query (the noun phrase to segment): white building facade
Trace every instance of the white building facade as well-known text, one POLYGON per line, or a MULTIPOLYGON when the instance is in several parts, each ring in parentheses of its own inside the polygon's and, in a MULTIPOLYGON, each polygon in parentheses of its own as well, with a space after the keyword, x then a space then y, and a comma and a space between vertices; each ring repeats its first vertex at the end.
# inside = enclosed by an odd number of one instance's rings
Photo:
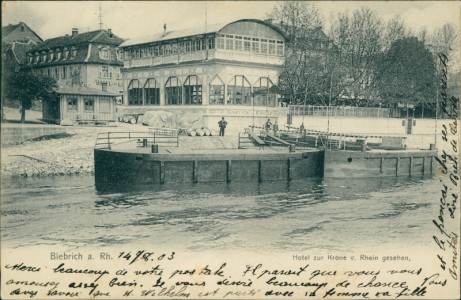
POLYGON ((120 46, 123 53, 124 66, 122 72, 124 95, 123 105, 119 106, 119 113, 142 112, 153 110, 162 110, 177 114, 190 113, 196 114, 205 119, 205 123, 213 125, 222 117, 230 119, 229 123, 239 123, 243 126, 247 126, 254 122, 258 124, 267 118, 276 118, 281 108, 275 89, 284 60, 286 37, 277 27, 259 20, 245 19, 229 23, 182 31, 165 32, 150 38, 126 41, 120 46))

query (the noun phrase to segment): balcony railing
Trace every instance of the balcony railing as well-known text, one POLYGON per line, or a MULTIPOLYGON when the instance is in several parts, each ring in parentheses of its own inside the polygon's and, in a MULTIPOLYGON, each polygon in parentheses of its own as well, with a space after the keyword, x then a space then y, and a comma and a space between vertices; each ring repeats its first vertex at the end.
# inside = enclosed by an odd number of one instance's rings
POLYGON ((138 67, 155 66, 167 64, 178 64, 184 62, 218 59, 243 62, 248 63, 256 63, 276 65, 282 65, 285 57, 281 56, 263 54, 259 54, 248 52, 223 50, 219 49, 217 50, 200 51, 194 52, 177 54, 165 56, 152 57, 132 59, 124 61, 124 67, 129 68, 138 67))

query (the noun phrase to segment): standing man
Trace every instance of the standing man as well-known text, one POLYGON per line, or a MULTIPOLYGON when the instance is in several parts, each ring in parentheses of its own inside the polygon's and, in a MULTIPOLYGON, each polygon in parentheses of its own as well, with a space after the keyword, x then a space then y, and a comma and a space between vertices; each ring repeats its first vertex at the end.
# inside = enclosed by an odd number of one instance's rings
POLYGON ((224 136, 225 129, 227 125, 227 120, 226 122, 223 116, 222 118, 218 123, 220 129, 219 134, 219 136, 224 136))

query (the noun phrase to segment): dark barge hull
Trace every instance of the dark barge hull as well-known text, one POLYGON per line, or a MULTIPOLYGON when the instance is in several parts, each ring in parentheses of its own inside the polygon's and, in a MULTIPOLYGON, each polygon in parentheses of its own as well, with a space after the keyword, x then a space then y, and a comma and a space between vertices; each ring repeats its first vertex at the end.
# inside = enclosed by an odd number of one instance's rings
POLYGON ((96 187, 111 185, 115 186, 121 184, 125 185, 181 183, 209 182, 241 182, 252 181, 256 182, 300 179, 318 176, 323 176, 324 152, 318 149, 300 152, 290 152, 268 153, 263 150, 259 151, 247 152, 243 150, 230 150, 224 151, 216 150, 181 153, 144 153, 103 149, 94 149, 96 187))
POLYGON ((346 178, 350 177, 359 178, 390 176, 407 176, 430 175, 435 173, 437 150, 388 150, 366 151, 362 152, 358 151, 346 151, 342 150, 338 151, 330 150, 326 150, 324 160, 325 164, 324 169, 324 177, 346 178))

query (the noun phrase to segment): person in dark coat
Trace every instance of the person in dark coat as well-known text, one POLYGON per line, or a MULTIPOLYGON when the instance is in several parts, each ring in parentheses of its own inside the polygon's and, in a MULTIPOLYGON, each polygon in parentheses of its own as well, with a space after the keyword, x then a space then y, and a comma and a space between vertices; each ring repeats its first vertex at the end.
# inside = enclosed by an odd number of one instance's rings
POLYGON ((226 127, 228 123, 227 122, 223 116, 222 118, 218 123, 220 129, 219 134, 219 136, 224 136, 225 130, 226 127))

